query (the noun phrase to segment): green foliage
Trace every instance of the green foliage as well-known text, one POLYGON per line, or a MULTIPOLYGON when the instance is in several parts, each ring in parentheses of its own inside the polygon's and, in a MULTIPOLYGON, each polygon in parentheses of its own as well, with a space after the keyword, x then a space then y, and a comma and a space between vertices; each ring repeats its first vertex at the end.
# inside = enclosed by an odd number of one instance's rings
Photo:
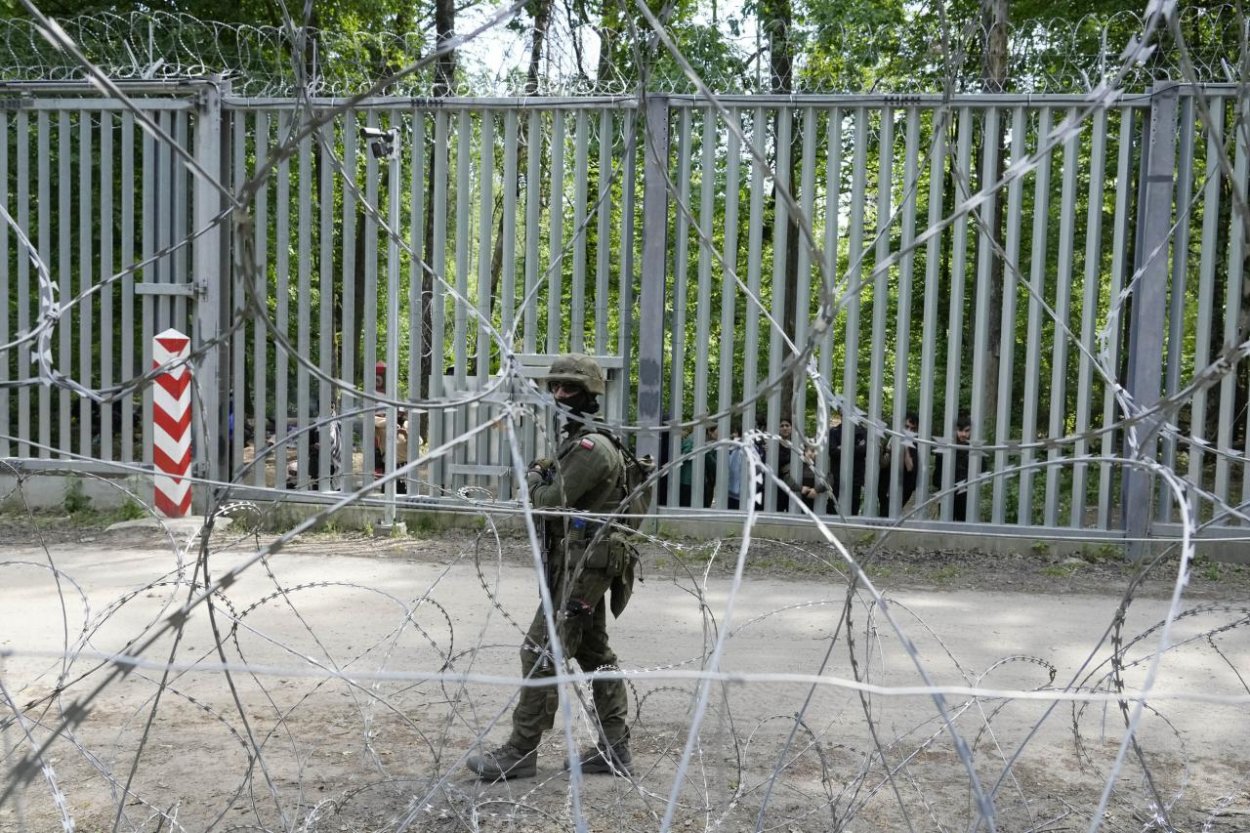
POLYGON ((91 498, 86 494, 84 484, 80 477, 71 475, 67 480, 63 502, 63 506, 66 512, 72 516, 84 514, 91 510, 91 498))
POLYGON ((1066 578, 1071 576, 1078 570, 1080 565, 1075 563, 1064 563, 1062 564, 1050 565, 1042 569, 1043 574, 1050 577, 1061 578, 1066 578))
POLYGON ((116 513, 118 520, 123 521, 139 520, 147 515, 144 509, 138 502, 130 498, 126 498, 116 513))

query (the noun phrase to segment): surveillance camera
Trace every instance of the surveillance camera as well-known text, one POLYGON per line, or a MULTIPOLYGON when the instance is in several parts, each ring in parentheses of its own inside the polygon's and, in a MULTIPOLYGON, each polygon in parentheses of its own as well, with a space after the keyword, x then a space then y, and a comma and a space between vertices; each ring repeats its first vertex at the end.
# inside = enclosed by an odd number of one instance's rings
POLYGON ((361 127, 361 134, 367 145, 372 156, 376 159, 393 159, 398 158, 399 150, 399 139, 400 131, 398 127, 385 130, 369 127, 361 127))

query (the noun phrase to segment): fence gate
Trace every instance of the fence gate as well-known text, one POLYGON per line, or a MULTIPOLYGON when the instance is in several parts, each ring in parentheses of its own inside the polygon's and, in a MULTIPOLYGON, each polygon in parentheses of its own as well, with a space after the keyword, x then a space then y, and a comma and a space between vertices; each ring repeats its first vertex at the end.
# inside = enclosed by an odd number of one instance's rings
MULTIPOLYGON (((0 296, 7 299, 6 315, 0 316, 0 344, 10 345, 0 362, 0 458, 22 458, 23 467, 91 472, 117 471, 117 464, 152 464, 151 387, 136 392, 136 381, 152 368, 152 336, 172 326, 203 343, 204 332, 216 333, 217 318, 205 315, 204 302, 222 271, 220 237, 206 228, 213 213, 187 163, 210 151, 218 131, 210 123, 215 106, 216 92, 209 84, 128 84, 129 101, 98 97, 86 84, 7 84, 0 105, 0 206, 8 215, 0 225, 0 296)), ((197 406, 216 407, 216 385, 205 388, 212 362, 197 377, 197 406)), ((197 437, 199 472, 211 474, 202 433, 197 437)))

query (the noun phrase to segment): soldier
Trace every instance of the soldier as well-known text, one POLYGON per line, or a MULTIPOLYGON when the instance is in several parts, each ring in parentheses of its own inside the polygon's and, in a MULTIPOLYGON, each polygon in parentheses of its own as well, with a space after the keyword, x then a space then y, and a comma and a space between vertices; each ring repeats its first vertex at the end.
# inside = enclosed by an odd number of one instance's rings
MULTIPOLYGON (((565 419, 564 434, 554 460, 540 459, 531 464, 526 475, 530 501, 535 510, 562 508, 574 510, 576 514, 554 514, 541 520, 545 551, 546 578, 563 652, 587 672, 616 669, 618 660, 608 643, 607 618, 609 587, 613 616, 619 616, 629 598, 633 579, 632 547, 593 516, 614 510, 625 496, 625 461, 614 437, 590 417, 599 410, 598 397, 605 392, 604 372, 595 360, 582 354, 559 356, 552 364, 545 381, 565 419)), ((495 750, 468 758, 467 767, 484 780, 501 780, 535 776, 537 751, 543 732, 553 727, 559 701, 556 686, 521 687, 508 741, 495 750)), ((580 752, 582 772, 629 775, 632 761, 628 740, 626 687, 620 679, 593 681, 592 692, 599 736, 597 745, 580 752)), ((538 608, 521 649, 521 669, 525 679, 550 677, 557 673, 542 606, 538 608)))

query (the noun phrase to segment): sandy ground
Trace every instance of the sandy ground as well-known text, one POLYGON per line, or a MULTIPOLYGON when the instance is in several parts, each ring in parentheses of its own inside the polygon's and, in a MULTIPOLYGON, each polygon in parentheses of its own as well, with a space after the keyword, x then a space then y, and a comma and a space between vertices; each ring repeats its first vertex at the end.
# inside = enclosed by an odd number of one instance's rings
POLYGON ((587 742, 586 687, 565 686, 563 727, 545 740, 537 779, 484 785, 463 769, 464 756, 505 739, 520 635, 537 602, 534 572, 522 542, 455 534, 372 547, 358 539, 325 537, 260 561, 246 537, 215 539, 206 567, 214 580, 237 569, 237 580, 193 611, 181 629, 169 628, 171 614, 204 586, 194 552, 131 534, 97 533, 89 541, 0 547, 0 664, 5 762, 0 831, 94 830, 195 830, 826 831, 980 830, 1250 830, 1247 612, 1250 598, 1184 599, 1159 653, 1169 609, 1166 580, 1123 609, 1120 587, 1097 583, 1050 593, 911 586, 888 590, 885 606, 861 590, 846 609, 846 582, 826 575, 749 575, 738 585, 730 571, 657 558, 612 637, 632 689, 634 778, 572 777, 561 767, 569 747, 587 742), (1129 744, 1121 707, 1106 695, 1148 685, 1153 694, 1129 744), (115 653, 138 653, 146 663, 136 668, 108 662, 115 653))

